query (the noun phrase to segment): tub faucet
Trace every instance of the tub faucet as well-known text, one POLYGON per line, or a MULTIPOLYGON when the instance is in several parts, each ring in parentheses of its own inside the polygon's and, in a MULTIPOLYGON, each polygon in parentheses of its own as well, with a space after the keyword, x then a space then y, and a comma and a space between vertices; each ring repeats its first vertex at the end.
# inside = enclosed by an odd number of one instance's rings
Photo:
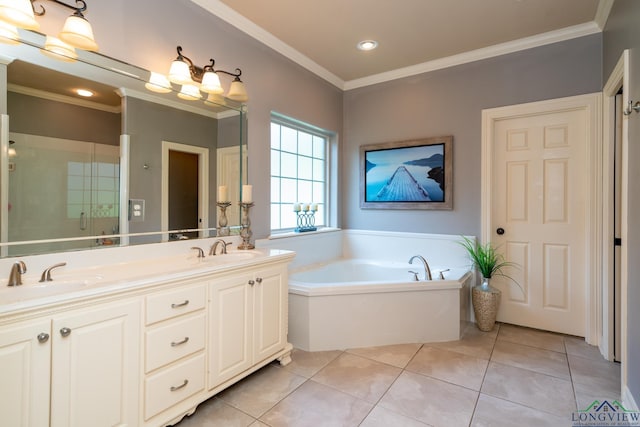
POLYGON ((27 270, 26 265, 23 261, 16 261, 12 266, 7 286, 17 286, 22 285, 22 274, 26 273, 27 270))
POLYGON ((212 255, 216 255, 217 246, 222 245, 222 249, 220 253, 221 254, 227 254, 227 246, 232 244, 232 242, 226 242, 221 239, 217 239, 213 244, 210 249, 209 253, 210 257, 212 255))
POLYGON ((413 260, 417 258, 421 261, 424 267, 425 279, 430 281, 432 280, 432 276, 430 268, 425 258, 420 255, 415 255, 410 258, 409 263, 410 264, 412 264, 413 260))
POLYGON ((39 282, 48 282, 53 280, 51 276, 51 271, 55 268, 66 266, 66 262, 62 262, 51 266, 45 269, 42 274, 40 279, 39 282))

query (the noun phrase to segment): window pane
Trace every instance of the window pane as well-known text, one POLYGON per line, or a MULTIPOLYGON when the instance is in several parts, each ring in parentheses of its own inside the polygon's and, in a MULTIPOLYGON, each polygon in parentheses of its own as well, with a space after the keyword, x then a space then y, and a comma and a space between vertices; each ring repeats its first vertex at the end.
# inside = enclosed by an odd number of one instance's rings
POLYGON ((321 137, 315 136, 313 138, 313 156, 317 158, 325 158, 326 148, 326 139, 321 137))
POLYGON ((313 162, 313 174, 312 179, 318 181, 324 181, 325 177, 325 162, 322 160, 314 159, 313 162))
POLYGON ((298 178, 301 179, 311 180, 313 175, 312 163, 312 159, 308 157, 298 157, 298 178))
POLYGON ((281 228, 295 228, 297 223, 297 216, 292 210, 290 205, 281 205, 281 208, 280 212, 282 220, 281 223, 281 228))
POLYGON ((282 161, 280 174, 284 177, 290 177, 294 178, 297 177, 297 156, 293 154, 289 153, 284 153, 283 151, 282 155, 281 160, 282 161))
POLYGON ((271 150, 271 175, 273 176, 277 176, 281 175, 280 164, 280 151, 276 150, 271 150))
POLYGON ((312 135, 302 132, 298 132, 298 154, 306 156, 311 156, 313 151, 312 142, 312 135))
POLYGON ((281 150, 286 151, 293 153, 297 153, 297 131, 293 129, 285 127, 281 127, 281 150))
POLYGON ((272 177, 271 182, 271 197, 272 201, 279 201, 281 197, 280 190, 281 181, 280 178, 274 177, 272 177))
POLYGON ((313 185, 313 202, 316 203, 324 203, 325 191, 325 186, 324 182, 314 182, 313 185))
POLYGON ((277 124, 273 123, 271 125, 271 147, 277 149, 281 148, 280 147, 280 130, 281 126, 277 124))
POLYGON ((298 202, 310 203, 312 200, 312 185, 310 181, 298 181, 298 202))
POLYGON ((281 194, 281 203, 295 203, 297 200, 297 180, 293 179, 289 179, 284 178, 282 179, 281 194))

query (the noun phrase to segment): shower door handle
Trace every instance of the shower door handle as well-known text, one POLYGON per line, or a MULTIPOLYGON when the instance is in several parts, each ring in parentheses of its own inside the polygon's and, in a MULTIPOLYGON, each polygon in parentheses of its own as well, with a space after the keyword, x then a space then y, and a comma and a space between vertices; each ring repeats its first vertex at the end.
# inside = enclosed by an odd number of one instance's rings
POLYGON ((85 212, 81 212, 80 217, 80 230, 85 230, 87 225, 87 221, 85 212))

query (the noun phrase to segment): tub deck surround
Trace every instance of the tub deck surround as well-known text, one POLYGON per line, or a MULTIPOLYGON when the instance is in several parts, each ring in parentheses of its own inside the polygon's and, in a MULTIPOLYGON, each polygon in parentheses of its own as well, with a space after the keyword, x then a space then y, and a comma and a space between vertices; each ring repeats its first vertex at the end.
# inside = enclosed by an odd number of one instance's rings
POLYGON ((455 235, 386 232, 362 230, 340 230, 333 232, 256 241, 258 247, 288 249, 296 252, 296 261, 290 265, 289 302, 289 340, 295 347, 309 351, 317 351, 398 344, 457 340, 460 336, 460 322, 471 319, 470 290, 478 278, 470 270, 471 266, 466 251, 459 243, 463 237, 455 235), (424 279, 423 266, 408 263, 413 255, 422 255, 430 265, 434 280, 414 282, 410 271, 418 271, 420 279, 424 279), (450 269, 444 275, 446 280, 439 280, 439 271, 450 269))

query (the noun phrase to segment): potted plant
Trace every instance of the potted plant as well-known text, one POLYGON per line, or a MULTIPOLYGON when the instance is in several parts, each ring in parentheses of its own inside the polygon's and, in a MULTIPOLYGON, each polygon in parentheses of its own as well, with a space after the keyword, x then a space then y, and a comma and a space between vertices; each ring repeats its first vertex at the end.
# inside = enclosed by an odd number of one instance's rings
POLYGON ((474 267, 479 271, 482 276, 482 280, 481 284, 473 287, 472 292, 472 302, 477 325, 480 330, 485 331, 491 331, 495 324, 501 294, 500 290, 495 288, 490 285, 490 279, 494 276, 500 276, 507 277, 520 287, 518 283, 511 277, 503 273, 504 268, 517 265, 514 263, 506 261, 503 257, 490 242, 483 245, 464 236, 460 243, 466 249, 474 267))

